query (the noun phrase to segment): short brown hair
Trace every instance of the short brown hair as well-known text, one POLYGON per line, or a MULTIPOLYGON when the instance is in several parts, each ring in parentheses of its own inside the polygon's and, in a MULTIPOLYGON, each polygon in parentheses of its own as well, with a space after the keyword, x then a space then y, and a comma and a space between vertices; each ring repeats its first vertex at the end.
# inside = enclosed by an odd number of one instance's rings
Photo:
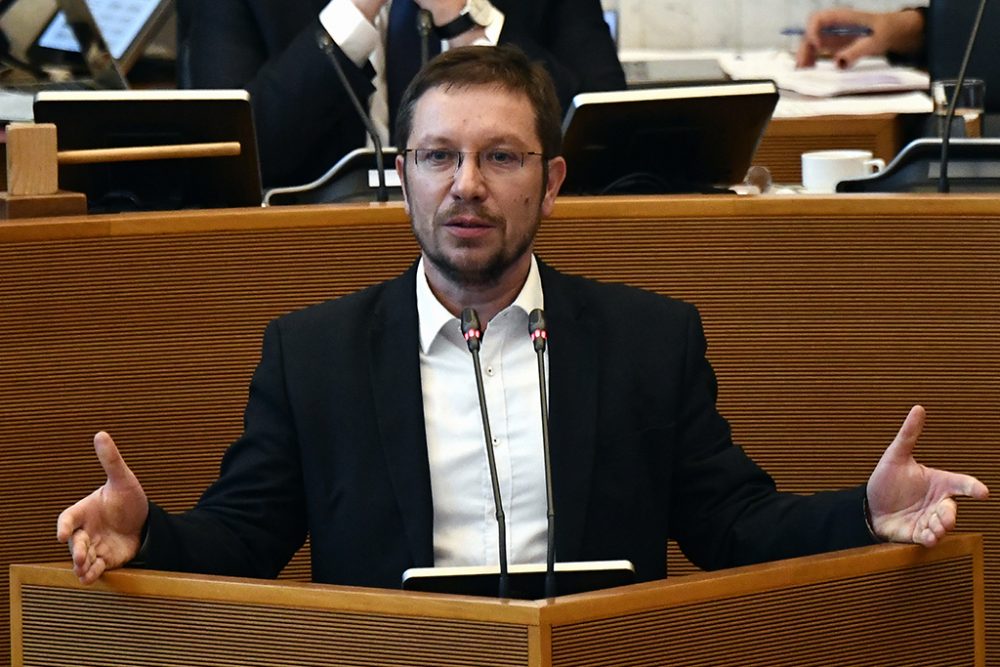
POLYGON ((527 96, 534 109, 537 133, 546 159, 561 154, 561 109, 552 79, 542 65, 531 61, 519 48, 509 45, 493 46, 469 46, 450 49, 428 62, 411 81, 402 97, 396 118, 395 138, 398 148, 404 149, 412 131, 414 109, 419 99, 430 89, 490 85, 527 96))

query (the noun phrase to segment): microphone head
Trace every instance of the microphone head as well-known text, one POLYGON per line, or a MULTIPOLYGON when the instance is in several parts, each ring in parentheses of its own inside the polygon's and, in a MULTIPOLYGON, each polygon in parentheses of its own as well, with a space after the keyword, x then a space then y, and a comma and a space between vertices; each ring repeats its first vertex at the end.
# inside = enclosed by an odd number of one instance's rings
POLYGON ((480 349, 482 333, 480 322, 477 312, 472 308, 464 308, 461 314, 461 330, 467 342, 470 351, 474 352, 480 349))
POLYGON ((534 347, 535 351, 544 351, 547 339, 547 331, 544 313, 543 309, 535 309, 530 312, 528 321, 529 331, 534 347))

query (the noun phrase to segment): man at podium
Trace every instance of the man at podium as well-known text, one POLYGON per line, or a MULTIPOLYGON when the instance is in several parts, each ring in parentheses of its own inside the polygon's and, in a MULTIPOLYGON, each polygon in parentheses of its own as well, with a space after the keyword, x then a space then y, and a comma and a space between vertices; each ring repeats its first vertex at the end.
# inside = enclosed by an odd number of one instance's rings
POLYGON ((539 400, 542 392, 528 331, 529 313, 544 308, 550 345, 546 353, 554 491, 560 518, 555 539, 560 560, 630 559, 640 581, 666 577, 666 541, 672 536, 696 565, 712 569, 892 540, 933 546, 956 522, 956 496, 987 497, 987 488, 974 477, 923 467, 912 457, 925 412, 914 406, 866 482, 854 488, 805 496, 777 492, 772 479, 733 442, 728 424, 716 409, 716 387, 698 314, 694 306, 640 290, 561 274, 532 253, 541 219, 549 215, 567 169, 560 152, 560 110, 550 77, 515 48, 454 48, 424 67, 404 96, 397 128, 403 150, 396 163, 421 257, 397 279, 276 319, 265 333, 261 360, 251 382, 243 435, 226 452, 220 474, 192 511, 171 516, 148 499, 108 434, 99 432, 93 441, 108 482, 59 515, 56 537, 69 545, 74 571, 83 582, 93 582, 106 570, 137 562, 151 568, 256 577, 275 577, 309 535, 315 582, 396 588, 406 568, 496 563, 498 542, 476 383, 458 315, 471 307, 486 324, 482 338, 483 382, 502 497, 508 511, 507 548, 513 563, 542 562, 546 543, 546 507, 539 400))

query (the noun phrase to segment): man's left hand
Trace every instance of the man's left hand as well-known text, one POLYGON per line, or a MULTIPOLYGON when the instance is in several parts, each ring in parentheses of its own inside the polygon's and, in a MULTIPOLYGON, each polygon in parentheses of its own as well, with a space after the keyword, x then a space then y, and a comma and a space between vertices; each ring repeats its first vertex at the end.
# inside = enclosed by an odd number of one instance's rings
POLYGON ((886 449, 867 482, 867 494, 873 530, 881 539, 897 542, 911 542, 931 547, 956 525, 957 506, 954 498, 960 496, 986 500, 989 492, 984 484, 972 476, 929 468, 918 463, 913 456, 913 451, 924 425, 926 414, 920 405, 912 408, 893 442, 886 449))

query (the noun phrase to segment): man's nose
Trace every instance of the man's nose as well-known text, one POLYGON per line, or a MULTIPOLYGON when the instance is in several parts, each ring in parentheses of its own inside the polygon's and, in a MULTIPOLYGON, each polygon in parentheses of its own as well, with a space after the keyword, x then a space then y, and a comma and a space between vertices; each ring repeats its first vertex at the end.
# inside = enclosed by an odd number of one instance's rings
POLYGON ((463 199, 480 198, 484 196, 486 188, 486 181, 480 165, 478 152, 468 154, 462 153, 453 178, 452 194, 463 199))

